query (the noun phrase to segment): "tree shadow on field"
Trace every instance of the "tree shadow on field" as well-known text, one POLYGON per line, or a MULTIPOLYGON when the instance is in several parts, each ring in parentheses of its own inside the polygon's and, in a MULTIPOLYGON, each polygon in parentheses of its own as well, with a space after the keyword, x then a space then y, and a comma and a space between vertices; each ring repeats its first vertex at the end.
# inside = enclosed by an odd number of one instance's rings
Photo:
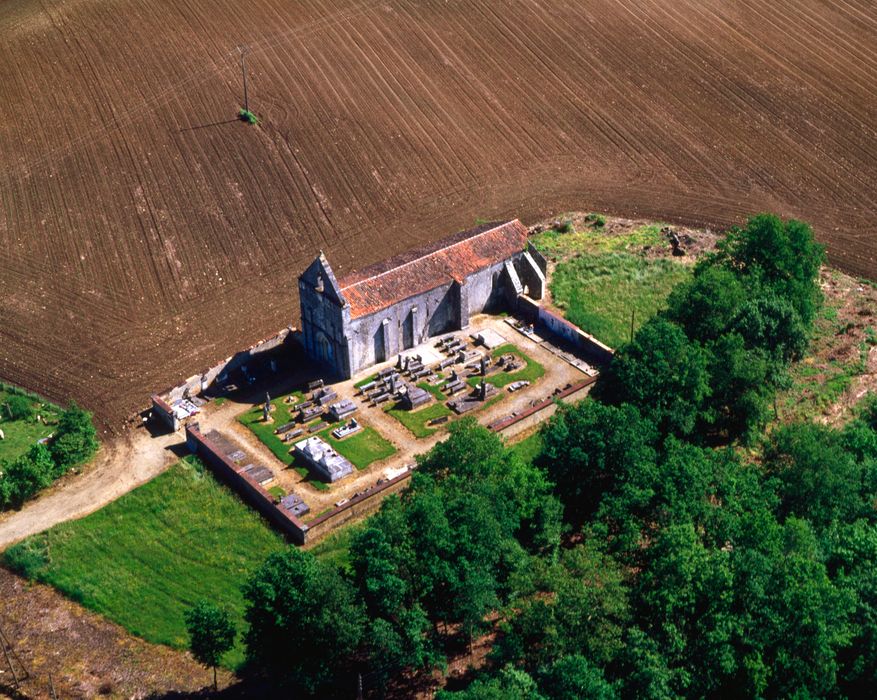
POLYGON ((181 133, 215 127, 238 122, 241 120, 235 117, 230 119, 204 124, 179 129, 177 133, 181 133))

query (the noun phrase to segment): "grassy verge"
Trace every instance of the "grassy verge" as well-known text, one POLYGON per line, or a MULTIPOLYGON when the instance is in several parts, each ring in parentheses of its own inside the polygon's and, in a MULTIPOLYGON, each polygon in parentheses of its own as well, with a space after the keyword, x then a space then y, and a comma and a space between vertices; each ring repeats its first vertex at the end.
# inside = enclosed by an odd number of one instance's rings
POLYGON ((877 331, 869 327, 864 329, 863 333, 852 337, 848 335, 848 321, 844 321, 839 314, 842 299, 827 299, 815 320, 813 334, 807 356, 789 367, 789 386, 777 395, 777 406, 779 417, 782 421, 807 421, 823 415, 840 400, 858 377, 866 372, 868 354, 871 348, 877 344, 877 331))
POLYGON ((51 434, 61 412, 60 408, 52 404, 45 402, 39 397, 12 386, 0 383, 0 428, 3 432, 5 437, 0 442, 0 461, 15 459, 23 454, 40 439, 47 437, 51 434), (9 397, 16 394, 22 395, 29 399, 34 413, 33 417, 26 419, 10 420, 4 405, 9 397), (38 414, 48 425, 35 419, 38 414))
MULTIPOLYGON (((218 482, 193 458, 187 458, 163 474, 93 514, 82 519, 60 525, 10 548, 4 555, 6 563, 29 577, 52 585, 71 598, 104 615, 148 641, 183 648, 188 643, 183 618, 186 609, 203 597, 229 609, 239 630, 243 627, 244 601, 239 587, 268 554, 285 547, 283 540, 258 515, 218 482)), ((224 660, 232 668, 244 659, 240 641, 224 660)))
POLYGON ((350 572, 350 560, 349 549, 355 535, 363 528, 364 524, 362 522, 345 526, 329 535, 311 548, 310 550, 316 557, 345 571, 350 572))
POLYGON ((652 259, 626 252, 611 252, 597 255, 584 255, 558 263, 552 276, 551 291, 555 303, 570 321, 612 347, 618 347, 629 340, 631 328, 631 314, 634 314, 634 331, 662 308, 672 288, 689 277, 690 268, 666 258, 652 259))
MULTIPOLYGON (((307 474, 307 466, 298 463, 290 451, 292 444, 283 442, 274 431, 277 427, 293 420, 290 410, 294 404, 303 400, 301 393, 293 392, 293 402, 287 403, 280 397, 270 403, 276 408, 272 411, 273 423, 263 423, 263 410, 260 404, 240 415, 237 420, 252 431, 280 461, 289 466, 293 466, 300 473, 307 474)), ((336 423, 316 434, 325 440, 359 469, 366 469, 372 462, 388 457, 396 451, 394 446, 371 427, 365 426, 363 430, 344 440, 337 440, 331 435, 331 431, 343 423, 336 423)), ((320 491, 329 487, 315 480, 309 483, 320 491)))
POLYGON ((321 480, 313 474, 308 466, 301 460, 295 458, 292 464, 292 468, 301 476, 303 480, 301 483, 308 485, 319 491, 329 491, 330 485, 321 480))
MULTIPOLYGON (((436 402, 414 411, 405 410, 400 407, 388 408, 387 413, 395 418, 411 432, 418 439, 429 437, 438 432, 441 428, 428 426, 429 421, 446 416, 454 417, 454 412, 445 405, 447 398, 438 386, 424 382, 417 385, 436 397, 436 402)), ((511 373, 503 371, 488 375, 485 381, 500 389, 515 381, 524 380, 534 382, 544 375, 545 370, 542 365, 528 356, 514 345, 509 343, 492 350, 492 357, 497 358, 503 355, 514 354, 524 361, 525 366, 511 373)), ((479 410, 483 410, 503 399, 505 395, 501 393, 488 400, 479 410)), ((477 386, 481 380, 480 376, 467 378, 469 386, 477 386)))
POLYGON ((538 455, 542 445, 542 441, 541 434, 537 431, 526 438, 510 446, 510 449, 528 464, 532 463, 538 455))
POLYGON ((377 380, 378 376, 376 373, 365 378, 354 384, 354 388, 359 389, 368 384, 372 382, 377 380))

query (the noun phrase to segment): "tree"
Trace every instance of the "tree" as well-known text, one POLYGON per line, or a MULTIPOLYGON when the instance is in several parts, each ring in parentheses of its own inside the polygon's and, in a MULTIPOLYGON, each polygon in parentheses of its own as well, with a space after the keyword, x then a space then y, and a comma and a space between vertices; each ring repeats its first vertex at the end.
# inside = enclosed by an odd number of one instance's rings
POLYGON ((710 430, 730 441, 741 437, 748 441, 753 440, 767 420, 776 371, 763 351, 746 347, 743 337, 737 333, 728 333, 711 343, 708 349, 710 354, 709 369, 711 380, 711 394, 705 402, 701 420, 705 430, 710 430))
POLYGON ((782 221, 779 217, 768 214, 759 214, 749 219, 745 228, 733 230, 719 245, 719 253, 706 263, 723 265, 770 287, 791 303, 806 324, 811 323, 820 299, 820 293, 817 283, 819 268, 824 259, 824 247, 815 242, 810 226, 797 220, 782 221))
POLYGON ((748 291, 735 270, 713 265, 697 267, 694 276, 688 281, 675 286, 668 298, 665 316, 681 326, 689 338, 705 344, 721 337, 731 325, 748 296, 748 291))
POLYGON ((395 673, 407 668, 426 668, 441 663, 443 658, 432 641, 430 634, 431 625, 422 609, 416 604, 409 609, 401 609, 390 619, 382 617, 373 618, 369 623, 368 632, 365 636, 367 652, 369 656, 369 667, 378 678, 385 682, 395 673))
POLYGON ((546 470, 563 504, 567 518, 579 522, 592 516, 596 511, 605 493, 613 490, 627 472, 647 472, 654 469, 656 454, 653 444, 657 441, 657 433, 652 423, 642 417, 635 407, 629 405, 611 406, 587 399, 575 404, 562 406, 543 428, 540 454, 536 457, 537 464, 546 470))
POLYGON ((514 611, 502 625, 502 632, 495 646, 494 657, 500 661, 517 665, 522 664, 531 671, 550 666, 560 657, 578 654, 604 666, 613 662, 621 650, 624 628, 629 619, 628 593, 623 568, 609 556, 599 552, 592 542, 565 551, 560 562, 548 569, 542 589, 537 594, 520 596, 510 607, 514 611))
POLYGON ((838 668, 838 651, 849 646, 852 636, 849 618, 855 607, 852 593, 830 581, 824 561, 824 554, 807 521, 791 517, 781 525, 766 526, 759 536, 760 542, 754 546, 737 548, 730 552, 730 564, 734 572, 735 646, 738 656, 738 672, 729 687, 738 693, 750 697, 823 697, 831 695, 836 683, 838 668))
POLYGON ((466 492, 475 489, 482 493, 491 490, 497 498, 493 508, 500 510, 501 520, 517 520, 516 526, 524 522, 529 528, 535 528, 531 534, 535 540, 546 535, 534 526, 538 519, 550 530, 553 525, 542 512, 546 495, 550 493, 551 487, 542 471, 523 461, 515 451, 507 449, 500 437, 470 417, 450 425, 448 439, 437 444, 420 461, 418 472, 435 477, 444 490, 466 492))
POLYGON ((704 547, 691 523, 672 524, 659 533, 646 553, 643 570, 636 583, 635 595, 639 622, 663 650, 669 668, 679 670, 674 679, 677 692, 695 697, 712 697, 730 680, 737 668, 732 635, 734 628, 731 591, 734 580, 726 551, 704 547))
POLYGON ((269 556, 244 585, 243 590, 246 605, 245 618, 249 626, 245 634, 246 654, 254 668, 271 675, 276 682, 314 694, 341 680, 346 666, 360 643, 365 625, 365 618, 362 606, 356 599, 354 590, 341 576, 335 568, 321 563, 312 554, 292 547, 269 556))
POLYGON ((853 635, 848 644, 839 650, 839 685, 842 697, 867 697, 877 685, 877 565, 877 528, 863 519, 849 525, 841 524, 834 526, 826 539, 830 544, 828 568, 836 585, 847 591, 855 601, 851 619, 853 635))
POLYGON ((189 648, 195 659, 200 663, 213 669, 214 689, 218 689, 216 669, 220 662, 223 655, 233 647, 236 631, 228 613, 207 600, 201 600, 185 613, 185 622, 190 639, 189 648))
POLYGON ((603 671, 589 662, 586 658, 580 655, 571 655, 559 659, 550 666, 542 670, 538 679, 540 689, 548 700, 578 700, 585 698, 592 700, 614 700, 619 697, 617 689, 605 679, 603 671))
POLYGON ((730 328, 744 339, 747 348, 760 351, 773 360, 776 366, 782 368, 792 361, 802 358, 808 343, 808 328, 791 301, 774 293, 768 293, 753 298, 744 303, 730 328))
POLYGON ((31 402, 27 397, 19 394, 10 394, 5 403, 6 410, 9 420, 25 420, 30 418, 33 414, 31 402))
POLYGON ((658 427, 661 434, 690 435, 694 429, 704 401, 709 395, 708 355, 697 342, 689 340, 681 328, 668 320, 658 317, 650 320, 639 329, 632 342, 618 350, 609 366, 592 392, 597 399, 610 404, 630 403, 658 427))
POLYGON ((670 669, 659 645, 638 627, 633 626, 627 629, 621 663, 619 676, 622 680, 622 696, 646 700, 674 700, 680 697, 673 689, 676 674, 670 669))
POLYGON ((71 467, 88 461, 97 449, 99 445, 91 418, 91 414, 79 408, 74 401, 69 406, 61 415, 58 426, 53 439, 50 444, 50 450, 56 465, 56 473, 59 477, 71 467))
POLYGON ((797 424, 780 427, 773 433, 765 454, 766 471, 777 479, 781 514, 807 518, 820 530, 834 521, 850 522, 873 513, 872 499, 874 494, 865 492, 864 462, 856 459, 846 450, 840 432, 814 424, 797 424))
POLYGON ((508 666, 501 670, 497 676, 492 678, 480 677, 475 679, 466 690, 457 692, 439 691, 436 695, 436 700, 546 700, 539 692, 535 680, 524 671, 508 666))
POLYGON ((48 451, 44 445, 37 444, 32 446, 27 453, 3 465, 2 472, 0 476, 0 503, 4 507, 20 508, 23 503, 39 491, 52 483, 53 477, 54 464, 48 451))
POLYGON ((370 519, 364 529, 355 536, 350 549, 350 553, 355 583, 366 606, 366 612, 370 621, 366 650, 371 660, 371 667, 379 669, 383 679, 407 667, 423 668, 439 662, 441 657, 432 638, 430 622, 419 602, 415 582, 412 578, 414 553, 401 502, 397 497, 386 501, 380 512, 370 519))

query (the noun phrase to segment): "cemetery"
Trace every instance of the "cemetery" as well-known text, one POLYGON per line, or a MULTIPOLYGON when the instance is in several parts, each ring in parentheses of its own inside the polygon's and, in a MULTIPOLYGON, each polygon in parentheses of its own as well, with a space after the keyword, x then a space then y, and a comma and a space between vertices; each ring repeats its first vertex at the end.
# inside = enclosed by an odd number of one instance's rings
POLYGON ((546 289, 547 262, 527 240, 527 230, 517 220, 480 226, 337 279, 327 257, 321 253, 299 278, 301 330, 289 329, 172 390, 153 396, 153 415, 175 430, 185 427, 189 446, 240 495, 294 541, 305 544, 349 519, 375 510, 384 494, 404 486, 419 456, 443 437, 451 423, 469 416, 510 439, 532 431, 553 411, 556 400, 586 392, 612 351, 539 303, 546 289))

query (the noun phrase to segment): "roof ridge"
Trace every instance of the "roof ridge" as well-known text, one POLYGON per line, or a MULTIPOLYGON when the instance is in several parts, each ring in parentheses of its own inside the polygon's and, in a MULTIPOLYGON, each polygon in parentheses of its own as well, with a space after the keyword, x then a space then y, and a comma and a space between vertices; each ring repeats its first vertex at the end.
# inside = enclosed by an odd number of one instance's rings
POLYGON ((471 241, 492 232, 519 221, 520 219, 516 218, 500 223, 494 227, 486 230, 425 254, 411 260, 355 282, 341 287, 342 292, 348 289, 352 289, 365 282, 371 281, 390 273, 401 269, 442 252, 448 251, 457 246, 471 241))

